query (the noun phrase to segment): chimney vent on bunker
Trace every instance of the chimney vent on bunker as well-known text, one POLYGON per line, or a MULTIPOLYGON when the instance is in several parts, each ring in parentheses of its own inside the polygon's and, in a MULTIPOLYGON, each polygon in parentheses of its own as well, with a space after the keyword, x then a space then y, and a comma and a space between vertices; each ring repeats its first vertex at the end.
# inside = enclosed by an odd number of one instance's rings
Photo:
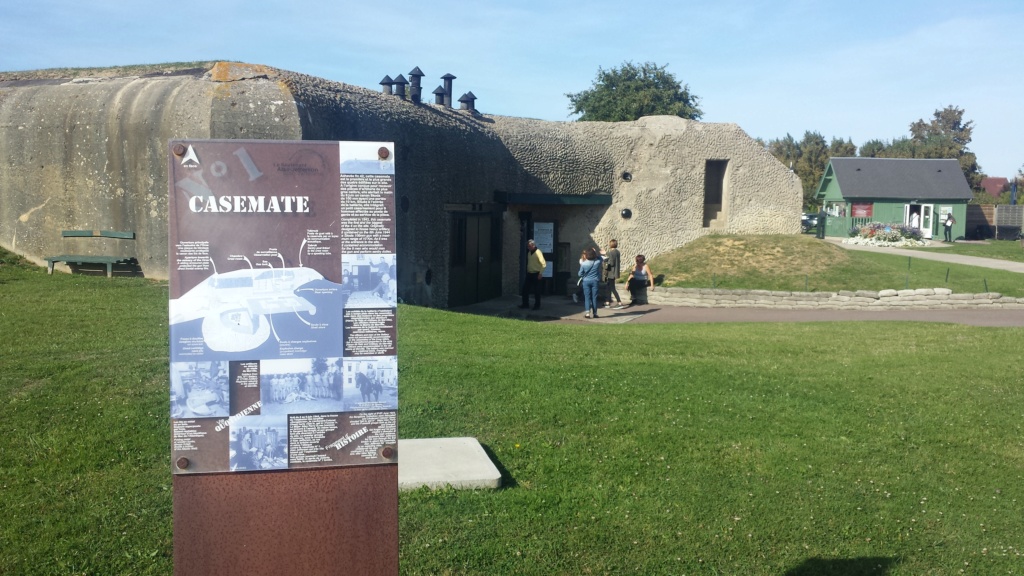
POLYGON ((396 93, 398 97, 404 100, 406 99, 406 87, 408 83, 404 76, 400 74, 395 78, 393 82, 396 88, 396 93))
POLYGON ((460 109, 464 110, 475 111, 475 104, 476 96, 470 91, 461 96, 459 100, 460 104, 460 109))
POLYGON ((421 83, 421 79, 424 75, 418 66, 408 73, 410 78, 410 96, 412 101, 418 105, 421 101, 421 96, 422 92, 421 83))
POLYGON ((451 108, 452 104, 453 84, 452 80, 453 81, 457 77, 447 72, 442 78, 445 92, 444 101, 444 106, 451 108))

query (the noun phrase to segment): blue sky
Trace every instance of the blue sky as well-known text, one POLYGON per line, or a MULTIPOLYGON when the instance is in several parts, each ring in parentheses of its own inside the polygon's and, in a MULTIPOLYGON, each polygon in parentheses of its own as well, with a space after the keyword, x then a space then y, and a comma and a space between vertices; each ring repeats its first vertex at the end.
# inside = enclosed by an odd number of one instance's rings
POLYGON ((807 129, 831 137, 850 138, 859 146, 869 139, 907 136, 909 124, 951 104, 963 108, 975 127, 971 147, 987 175, 1013 177, 1024 162, 1024 3, 1017 0, 903 0, 846 2, 817 0, 742 1, 732 0, 649 1, 477 0, 395 0, 388 2, 237 0, 126 1, 122 0, 10 0, 0 4, 0 71, 61 67, 84 67, 222 59, 269 65, 377 90, 384 75, 397 76, 420 66, 427 95, 451 72, 456 96, 472 90, 480 112, 561 121, 572 120, 565 94, 590 88, 599 67, 610 68, 627 61, 663 64, 700 99, 706 122, 734 122, 752 136, 767 140, 791 134, 799 140, 807 129))

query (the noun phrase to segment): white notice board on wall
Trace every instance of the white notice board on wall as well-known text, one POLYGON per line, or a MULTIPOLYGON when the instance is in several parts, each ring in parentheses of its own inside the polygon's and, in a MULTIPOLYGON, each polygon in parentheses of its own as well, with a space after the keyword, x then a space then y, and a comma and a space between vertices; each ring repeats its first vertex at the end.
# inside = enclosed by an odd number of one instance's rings
POLYGON ((539 249, 545 253, 552 253, 554 250, 554 222, 534 222, 534 240, 539 249))

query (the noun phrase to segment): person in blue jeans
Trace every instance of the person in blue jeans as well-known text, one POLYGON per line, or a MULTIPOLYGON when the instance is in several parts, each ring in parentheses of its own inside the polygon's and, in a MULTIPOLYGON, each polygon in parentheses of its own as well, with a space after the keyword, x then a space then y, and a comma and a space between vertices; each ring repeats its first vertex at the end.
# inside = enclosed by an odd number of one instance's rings
POLYGON ((602 271, 602 261, 595 248, 588 248, 585 252, 585 259, 580 265, 578 275, 582 280, 582 285, 584 296, 584 302, 586 311, 585 318, 597 318, 598 296, 598 286, 601 279, 602 271))

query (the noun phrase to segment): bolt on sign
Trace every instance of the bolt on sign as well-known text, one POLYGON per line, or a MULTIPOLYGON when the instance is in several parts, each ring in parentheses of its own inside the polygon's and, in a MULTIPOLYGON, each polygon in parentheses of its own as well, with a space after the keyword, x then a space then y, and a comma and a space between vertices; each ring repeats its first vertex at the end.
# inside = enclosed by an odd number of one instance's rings
POLYGON ((169 142, 169 255, 170 407, 173 473, 184 474, 283 470, 397 463, 397 411, 395 180, 394 144, 386 142, 274 141, 264 140, 182 140, 169 142))

